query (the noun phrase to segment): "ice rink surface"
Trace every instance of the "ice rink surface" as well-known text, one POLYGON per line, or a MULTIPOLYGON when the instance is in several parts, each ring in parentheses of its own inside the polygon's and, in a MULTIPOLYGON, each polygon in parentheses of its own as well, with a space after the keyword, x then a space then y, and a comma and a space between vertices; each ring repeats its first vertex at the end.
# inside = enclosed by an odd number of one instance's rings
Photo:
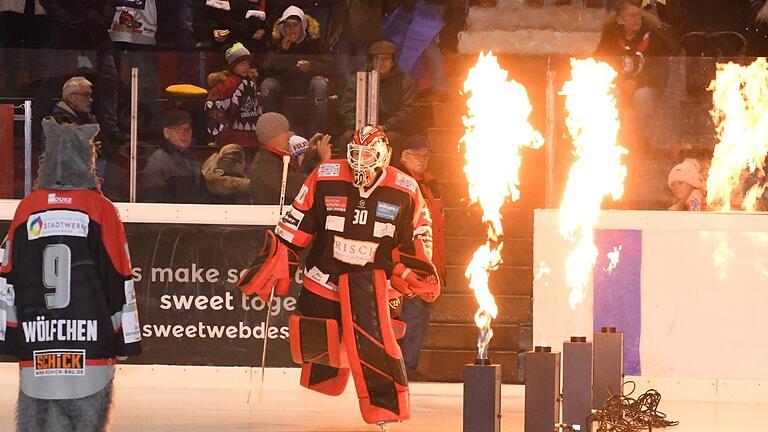
MULTIPOLYGON (((242 431, 309 432, 349 432, 378 431, 378 427, 364 424, 360 417, 354 393, 349 391, 336 398, 319 395, 301 388, 294 382, 285 382, 285 389, 265 392, 259 405, 250 409, 245 402, 247 390, 207 389, 150 389, 138 387, 117 388, 112 418, 112 431, 125 432, 167 431, 174 432, 242 431)), ((765 413, 768 409, 768 404, 698 402, 670 401, 662 399, 660 408, 671 419, 680 420, 680 425, 666 430, 677 432, 738 432, 763 429, 765 422, 765 413)), ((407 422, 388 426, 388 431, 404 431, 435 432, 462 431, 462 397, 460 384, 430 384, 414 383, 412 387, 412 418, 407 422)), ((503 432, 523 431, 524 394, 522 386, 503 386, 503 432)), ((12 386, 0 387, 0 431, 13 431, 16 390, 12 386)))

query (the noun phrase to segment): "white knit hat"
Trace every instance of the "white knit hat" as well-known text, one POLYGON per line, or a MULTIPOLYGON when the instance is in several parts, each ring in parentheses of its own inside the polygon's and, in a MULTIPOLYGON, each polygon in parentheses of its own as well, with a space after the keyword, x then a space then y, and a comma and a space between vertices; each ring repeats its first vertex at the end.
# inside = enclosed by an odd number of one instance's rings
POLYGON ((687 183, 693 187, 699 189, 703 188, 703 178, 700 172, 701 168, 699 162, 694 159, 688 158, 673 167, 668 176, 668 185, 670 188, 673 181, 681 181, 687 183))

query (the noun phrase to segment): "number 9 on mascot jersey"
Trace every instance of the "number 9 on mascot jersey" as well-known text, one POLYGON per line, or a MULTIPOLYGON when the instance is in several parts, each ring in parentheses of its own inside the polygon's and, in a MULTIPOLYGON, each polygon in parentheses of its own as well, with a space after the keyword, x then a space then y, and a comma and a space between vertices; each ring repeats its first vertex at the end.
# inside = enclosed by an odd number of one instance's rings
POLYGON ((408 419, 410 415, 408 385, 401 353, 396 340, 405 334, 405 325, 390 318, 389 299, 418 296, 431 303, 440 295, 439 277, 431 261, 432 233, 430 216, 416 181, 411 177, 389 165, 391 150, 384 132, 374 126, 365 126, 355 132, 347 148, 347 159, 331 160, 319 165, 306 180, 289 209, 273 232, 268 232, 263 246, 253 264, 245 271, 238 284, 245 293, 268 298, 274 285, 276 295, 286 295, 290 281, 298 266, 298 254, 308 247, 304 264, 304 283, 298 306, 299 313, 289 319, 291 351, 294 361, 301 365, 301 386, 329 395, 340 395, 352 374, 364 422, 379 424, 408 419))

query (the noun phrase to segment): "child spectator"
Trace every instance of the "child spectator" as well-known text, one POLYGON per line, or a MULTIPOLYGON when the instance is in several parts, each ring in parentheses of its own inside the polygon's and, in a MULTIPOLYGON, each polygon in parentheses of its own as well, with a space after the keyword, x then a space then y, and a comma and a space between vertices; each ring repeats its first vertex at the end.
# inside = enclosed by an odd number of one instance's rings
POLYGON ((209 74, 208 83, 211 88, 205 107, 205 111, 208 117, 208 131, 215 139, 218 144, 223 145, 233 143, 239 144, 245 148, 255 148, 259 145, 255 134, 256 122, 263 112, 257 97, 257 85, 255 80, 258 75, 256 69, 251 68, 251 54, 241 43, 237 43, 226 51, 225 57, 229 66, 229 70, 209 74))
POLYGON ((211 195, 213 203, 222 204, 250 204, 250 181, 245 173, 246 169, 245 154, 243 148, 237 144, 229 144, 222 147, 220 151, 211 155, 202 165, 202 173, 205 178, 207 188, 211 195))
POLYGON ((702 175, 700 173, 701 168, 699 162, 694 159, 689 158, 673 167, 668 176, 668 186, 677 201, 668 209, 675 211, 702 211, 705 204, 705 196, 703 192, 704 183, 702 175))

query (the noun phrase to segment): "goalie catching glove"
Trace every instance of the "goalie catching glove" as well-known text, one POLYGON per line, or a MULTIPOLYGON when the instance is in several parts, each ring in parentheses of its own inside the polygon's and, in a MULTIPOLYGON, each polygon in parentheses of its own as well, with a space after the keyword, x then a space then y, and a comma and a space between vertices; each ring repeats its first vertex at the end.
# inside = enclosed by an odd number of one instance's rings
POLYGON ((393 288, 407 297, 419 296, 426 302, 434 302, 441 292, 441 286, 437 270, 433 264, 426 258, 420 257, 413 253, 409 253, 399 248, 394 250, 392 254, 394 263, 393 272, 390 282, 393 288))
POLYGON ((269 230, 265 234, 264 242, 254 261, 244 272, 236 284, 244 294, 249 295, 256 294, 266 302, 268 301, 273 287, 277 296, 284 296, 288 294, 291 281, 298 268, 298 255, 278 239, 273 231, 269 230))

